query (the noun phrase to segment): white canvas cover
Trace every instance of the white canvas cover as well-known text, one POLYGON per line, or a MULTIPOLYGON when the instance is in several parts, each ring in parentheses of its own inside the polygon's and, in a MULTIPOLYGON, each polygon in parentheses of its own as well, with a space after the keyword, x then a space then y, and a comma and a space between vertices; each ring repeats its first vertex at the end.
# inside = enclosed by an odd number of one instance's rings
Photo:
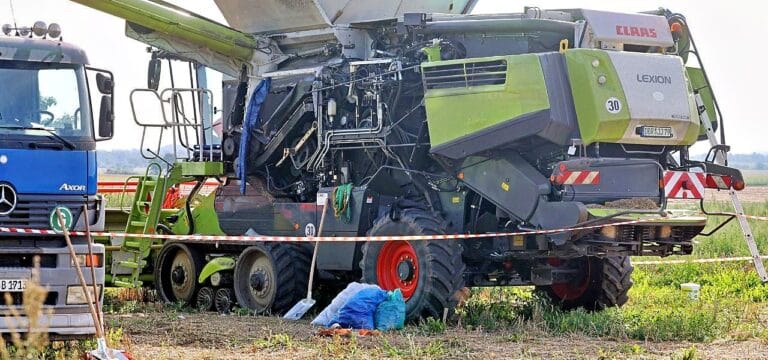
POLYGON ((335 25, 342 25, 375 20, 397 18, 408 12, 417 12, 459 14, 469 13, 477 0, 214 0, 230 26, 242 31, 250 33, 275 33, 326 28, 335 25))

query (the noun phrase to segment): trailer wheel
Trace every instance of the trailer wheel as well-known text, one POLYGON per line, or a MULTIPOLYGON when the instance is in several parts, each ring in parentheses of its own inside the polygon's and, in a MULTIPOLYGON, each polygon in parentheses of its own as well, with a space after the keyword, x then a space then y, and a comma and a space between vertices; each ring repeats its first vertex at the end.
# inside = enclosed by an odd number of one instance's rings
POLYGON ((195 248, 179 243, 170 243, 165 245, 158 255, 154 272, 155 286, 162 300, 166 302, 175 302, 182 301, 193 306, 197 289, 197 277, 201 270, 204 264, 204 259, 201 253, 195 248))
POLYGON ((216 311, 221 314, 225 314, 229 313, 232 307, 234 301, 233 300, 234 297, 232 289, 226 288, 221 288, 216 291, 215 295, 214 304, 216 311))
POLYGON ((547 296, 563 309, 567 310, 582 307, 589 310, 601 310, 606 308, 624 305, 628 299, 628 292, 632 285, 631 274, 633 270, 629 256, 614 256, 605 258, 589 257, 584 257, 566 260, 552 259, 548 262, 554 266, 565 266, 579 270, 583 276, 576 277, 573 282, 537 287, 538 290, 547 296))
MULTIPOLYGON (((428 317, 442 319, 445 308, 451 312, 456 305, 453 295, 464 286, 463 274, 465 267, 461 257, 462 253, 461 245, 457 241, 445 240, 429 240, 425 241, 402 241, 368 242, 363 245, 361 265, 363 282, 377 284, 384 290, 392 290, 400 288, 406 301, 406 316, 410 321, 428 317)), ((369 236, 396 235, 445 235, 445 228, 441 219, 424 210, 412 208, 403 210, 395 220, 388 214, 377 219, 369 231, 369 236)))
POLYGON ((240 306, 252 310, 257 313, 270 312, 276 314, 281 314, 291 308, 306 292, 308 282, 310 259, 305 248, 300 245, 290 244, 262 244, 248 247, 238 258, 234 271, 234 290, 235 296, 240 306))
POLYGON ((207 286, 204 286, 199 289, 197 293, 196 300, 196 306, 198 310, 203 311, 208 311, 213 308, 214 300, 214 292, 212 288, 207 286))

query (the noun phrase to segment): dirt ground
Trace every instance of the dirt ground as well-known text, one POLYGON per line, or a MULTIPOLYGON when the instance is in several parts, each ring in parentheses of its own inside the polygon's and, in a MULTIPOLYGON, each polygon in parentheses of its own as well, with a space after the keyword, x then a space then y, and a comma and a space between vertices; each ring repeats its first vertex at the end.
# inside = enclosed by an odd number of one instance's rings
POLYGON ((480 330, 471 331, 453 327, 432 335, 415 326, 402 331, 373 337, 319 337, 306 320, 298 322, 286 322, 276 317, 223 315, 211 313, 197 314, 183 314, 170 312, 149 312, 107 316, 107 320, 111 327, 121 327, 126 335, 127 348, 137 359, 238 359, 253 358, 262 359, 373 358, 397 357, 406 358, 504 359, 531 358, 555 359, 634 358, 682 358, 694 348, 696 357, 707 359, 765 359, 768 352, 768 344, 757 341, 721 341, 710 343, 652 342, 591 338, 577 336, 553 337, 530 329, 524 332, 488 332, 480 330))

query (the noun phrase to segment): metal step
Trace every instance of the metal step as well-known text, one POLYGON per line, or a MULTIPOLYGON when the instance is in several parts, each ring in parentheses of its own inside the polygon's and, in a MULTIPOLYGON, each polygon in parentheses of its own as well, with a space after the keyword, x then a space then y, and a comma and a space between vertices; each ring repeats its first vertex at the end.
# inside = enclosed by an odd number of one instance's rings
POLYGON ((133 227, 139 228, 143 229, 144 227, 147 223, 146 221, 130 221, 130 225, 133 227))
POLYGON ((122 247, 124 249, 137 249, 137 250, 141 248, 141 241, 137 240, 127 240, 123 242, 122 247))
POLYGON ((140 281, 133 281, 115 280, 114 279, 113 284, 118 287, 124 287, 128 288, 141 287, 144 283, 140 281))
POLYGON ((134 261, 121 261, 117 264, 122 267, 134 269, 142 269, 145 265, 146 267, 146 261, 139 261, 138 263, 134 261))

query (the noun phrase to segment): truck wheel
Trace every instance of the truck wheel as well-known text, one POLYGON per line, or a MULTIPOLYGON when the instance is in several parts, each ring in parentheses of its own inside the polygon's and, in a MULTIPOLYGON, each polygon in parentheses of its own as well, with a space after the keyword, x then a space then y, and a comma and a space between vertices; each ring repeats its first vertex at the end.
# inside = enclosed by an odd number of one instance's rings
MULTIPOLYGON (((384 290, 392 290, 400 288, 406 301, 406 316, 410 321, 428 317, 439 319, 443 317, 444 309, 453 310, 457 303, 451 297, 464 286, 463 274, 465 267, 461 257, 462 253, 461 245, 457 241, 443 240, 428 240, 426 241, 402 241, 368 242, 363 245, 360 266, 362 270, 362 282, 377 284, 384 290)), ((442 235, 446 233, 443 223, 440 219, 424 210, 418 209, 404 209, 397 220, 388 215, 383 216, 376 220, 367 234, 371 236, 394 235, 442 235)))
POLYGON ((170 243, 163 247, 158 255, 154 272, 155 286, 162 300, 166 302, 175 302, 182 301, 193 306, 197 288, 197 277, 201 270, 204 264, 204 259, 201 253, 195 248, 179 243, 170 243))
POLYGON ((566 260, 555 259, 549 260, 550 264, 557 267, 565 266, 578 269, 583 275, 576 278, 573 282, 537 287, 537 290, 541 291, 563 309, 567 310, 582 307, 589 310, 601 310, 606 308, 624 305, 628 299, 628 292, 632 285, 631 275, 633 267, 628 256, 613 256, 604 258, 590 257, 584 257, 566 260))
POLYGON ((198 290, 195 303, 198 310, 203 311, 208 311, 213 308, 214 300, 214 292, 212 288, 207 286, 203 286, 198 290))
POLYGON ((306 294, 309 272, 310 259, 305 248, 299 245, 291 244, 262 244, 248 247, 238 258, 234 271, 234 290, 235 296, 240 306, 252 310, 257 313, 264 313, 270 311, 274 314, 281 314, 289 309, 306 294))

